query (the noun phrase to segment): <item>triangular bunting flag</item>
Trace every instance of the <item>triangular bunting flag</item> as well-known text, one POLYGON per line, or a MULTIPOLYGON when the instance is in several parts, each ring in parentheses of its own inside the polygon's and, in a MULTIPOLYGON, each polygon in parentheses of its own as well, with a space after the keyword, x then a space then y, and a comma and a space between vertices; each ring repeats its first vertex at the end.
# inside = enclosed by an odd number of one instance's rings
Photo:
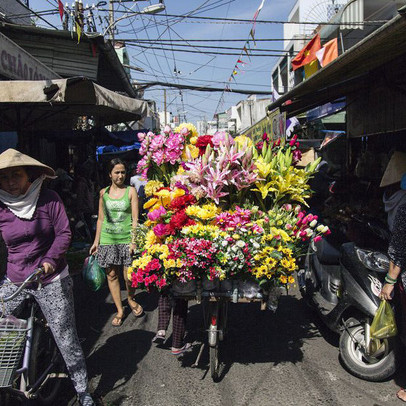
POLYGON ((64 13, 64 8, 63 4, 61 0, 58 0, 58 4, 59 14, 62 22, 63 19, 64 13))
POLYGON ((78 45, 80 42, 82 30, 79 24, 78 23, 77 21, 76 24, 76 30, 78 38, 78 43, 77 41, 78 45))

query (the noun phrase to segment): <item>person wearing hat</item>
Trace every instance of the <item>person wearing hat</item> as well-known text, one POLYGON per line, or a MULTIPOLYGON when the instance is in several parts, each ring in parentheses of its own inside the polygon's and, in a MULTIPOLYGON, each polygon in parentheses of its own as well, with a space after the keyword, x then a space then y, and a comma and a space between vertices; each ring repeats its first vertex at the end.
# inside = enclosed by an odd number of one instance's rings
POLYGON ((404 175, 406 175, 406 153, 395 151, 391 157, 381 180, 380 187, 384 187, 385 191, 383 195, 383 200, 385 211, 387 214, 387 220, 389 229, 392 233, 395 218, 397 210, 402 204, 406 204, 406 180, 402 181, 402 177, 405 179, 404 175))
POLYGON ((38 303, 50 327, 57 345, 64 359, 81 405, 90 406, 95 405, 88 391, 88 381, 85 360, 76 330, 72 289, 72 280, 69 274, 65 254, 70 244, 71 236, 68 219, 61 198, 53 191, 43 187, 44 180, 55 176, 54 169, 14 149, 8 149, 0 155, 0 230, 8 251, 6 276, 0 283, 0 296, 9 296, 17 290, 18 284, 22 282, 38 267, 44 267, 43 283, 41 289, 29 288, 24 290, 12 300, 2 304, 6 316, 13 313, 25 298, 25 293, 29 292, 38 303))

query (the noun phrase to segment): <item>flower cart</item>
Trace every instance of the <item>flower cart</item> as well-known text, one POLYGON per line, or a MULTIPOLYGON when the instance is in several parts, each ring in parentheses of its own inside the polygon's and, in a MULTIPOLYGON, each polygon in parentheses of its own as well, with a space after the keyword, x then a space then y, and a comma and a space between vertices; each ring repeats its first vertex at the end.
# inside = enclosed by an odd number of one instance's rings
POLYGON ((134 231, 134 240, 139 248, 141 255, 135 259, 128 272, 134 288, 170 290, 174 296, 209 302, 209 339, 211 370, 214 380, 218 373, 218 343, 224 332, 228 302, 261 300, 264 307, 276 310, 280 288, 289 288, 295 281, 294 274, 298 267, 298 258, 306 249, 310 240, 320 239, 329 229, 318 223, 317 216, 306 214, 303 208, 311 193, 308 181, 315 172, 318 160, 299 169, 300 151, 295 137, 288 144, 280 140, 272 141, 265 135, 255 146, 251 140, 241 136, 234 139, 224 132, 199 136, 191 124, 183 124, 173 131, 168 127, 160 134, 147 133, 137 135, 142 142, 140 152, 142 158, 138 165, 138 170, 148 182, 144 188, 148 199, 144 206, 148 211, 148 220, 134 231))

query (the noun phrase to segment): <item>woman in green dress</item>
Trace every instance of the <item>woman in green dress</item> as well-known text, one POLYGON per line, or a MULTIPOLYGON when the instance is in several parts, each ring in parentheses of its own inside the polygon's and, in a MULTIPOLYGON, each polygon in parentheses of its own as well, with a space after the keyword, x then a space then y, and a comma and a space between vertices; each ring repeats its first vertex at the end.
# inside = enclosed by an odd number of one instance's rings
POLYGON ((112 321, 112 325, 116 327, 121 326, 124 315, 124 311, 121 298, 119 275, 123 270, 124 279, 126 283, 128 298, 128 304, 136 317, 143 315, 143 308, 132 297, 133 292, 127 277, 127 268, 131 265, 133 253, 136 247, 131 242, 131 228, 137 225, 138 219, 138 197, 135 188, 125 185, 126 169, 124 162, 118 158, 114 158, 109 163, 109 176, 112 184, 100 191, 99 207, 96 234, 93 245, 90 249, 90 254, 95 254, 99 265, 106 269, 107 279, 110 292, 117 310, 117 312, 112 321))

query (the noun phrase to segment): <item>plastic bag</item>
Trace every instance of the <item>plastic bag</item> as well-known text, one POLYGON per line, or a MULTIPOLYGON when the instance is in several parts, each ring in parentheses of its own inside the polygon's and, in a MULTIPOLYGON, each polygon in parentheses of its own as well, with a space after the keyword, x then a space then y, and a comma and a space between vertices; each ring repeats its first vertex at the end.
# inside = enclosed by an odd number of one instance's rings
POLYGON ((381 339, 391 337, 397 335, 397 328, 394 313, 390 304, 386 300, 382 300, 372 322, 370 329, 370 334, 372 338, 381 339))
POLYGON ((100 290, 103 286, 105 282, 106 278, 105 270, 98 263, 95 257, 92 255, 85 259, 82 271, 82 275, 84 280, 86 284, 92 291, 96 291, 100 290))

